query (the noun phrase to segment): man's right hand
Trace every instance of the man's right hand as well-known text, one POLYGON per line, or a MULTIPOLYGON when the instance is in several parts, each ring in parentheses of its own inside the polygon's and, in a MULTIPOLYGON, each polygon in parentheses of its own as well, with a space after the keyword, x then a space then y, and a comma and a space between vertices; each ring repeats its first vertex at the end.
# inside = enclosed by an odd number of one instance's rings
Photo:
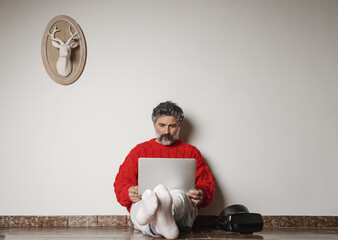
POLYGON ((142 198, 142 196, 138 194, 138 186, 132 186, 134 187, 130 187, 128 190, 130 199, 131 199, 133 203, 135 203, 141 200, 142 198))

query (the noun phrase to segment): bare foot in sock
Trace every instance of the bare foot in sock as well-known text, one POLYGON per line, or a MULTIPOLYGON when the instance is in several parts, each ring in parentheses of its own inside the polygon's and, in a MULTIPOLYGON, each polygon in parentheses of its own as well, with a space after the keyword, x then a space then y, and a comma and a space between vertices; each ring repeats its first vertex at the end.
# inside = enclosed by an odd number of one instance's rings
POLYGON ((151 226, 155 232, 159 234, 168 239, 175 239, 179 236, 179 231, 173 216, 172 213, 172 201, 173 203, 172 197, 166 187, 162 185, 157 185, 159 186, 155 187, 154 191, 158 197, 160 203, 156 213, 156 217, 152 220, 151 226))
POLYGON ((159 206, 159 200, 155 192, 150 190, 147 190, 143 193, 142 198, 142 205, 135 217, 136 221, 141 225, 145 225, 150 223, 154 217, 159 206))

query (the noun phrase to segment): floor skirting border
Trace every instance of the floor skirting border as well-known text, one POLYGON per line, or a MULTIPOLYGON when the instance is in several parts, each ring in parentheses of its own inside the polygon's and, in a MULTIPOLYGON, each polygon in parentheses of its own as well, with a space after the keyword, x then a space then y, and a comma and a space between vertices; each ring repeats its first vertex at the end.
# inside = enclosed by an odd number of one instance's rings
MULTIPOLYGON (((101 216, 0 216, 0 228, 32 227, 132 227, 132 223, 128 215, 101 216)), ((263 216, 264 228, 338 228, 338 216, 263 216)), ((216 224, 214 221, 217 216, 205 215, 201 215, 197 217, 193 227, 204 228, 216 228, 216 224)))

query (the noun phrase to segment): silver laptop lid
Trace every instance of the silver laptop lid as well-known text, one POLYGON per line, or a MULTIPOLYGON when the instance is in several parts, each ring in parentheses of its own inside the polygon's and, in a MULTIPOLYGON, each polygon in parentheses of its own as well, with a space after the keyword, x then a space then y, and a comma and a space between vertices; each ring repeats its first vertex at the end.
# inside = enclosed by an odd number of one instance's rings
POLYGON ((139 158, 138 163, 138 184, 139 194, 141 194, 147 189, 153 190, 158 184, 162 184, 168 188, 169 190, 178 189, 182 190, 186 192, 195 187, 196 160, 191 158, 139 158))

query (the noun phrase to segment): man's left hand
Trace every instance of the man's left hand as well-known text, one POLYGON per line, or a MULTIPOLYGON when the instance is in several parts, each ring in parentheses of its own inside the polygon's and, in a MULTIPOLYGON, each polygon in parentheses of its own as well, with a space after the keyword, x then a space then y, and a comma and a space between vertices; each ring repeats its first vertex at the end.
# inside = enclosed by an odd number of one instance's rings
POLYGON ((203 194, 202 190, 197 188, 198 189, 193 189, 189 190, 186 194, 190 199, 192 201, 193 205, 198 206, 200 205, 203 199, 203 194))

